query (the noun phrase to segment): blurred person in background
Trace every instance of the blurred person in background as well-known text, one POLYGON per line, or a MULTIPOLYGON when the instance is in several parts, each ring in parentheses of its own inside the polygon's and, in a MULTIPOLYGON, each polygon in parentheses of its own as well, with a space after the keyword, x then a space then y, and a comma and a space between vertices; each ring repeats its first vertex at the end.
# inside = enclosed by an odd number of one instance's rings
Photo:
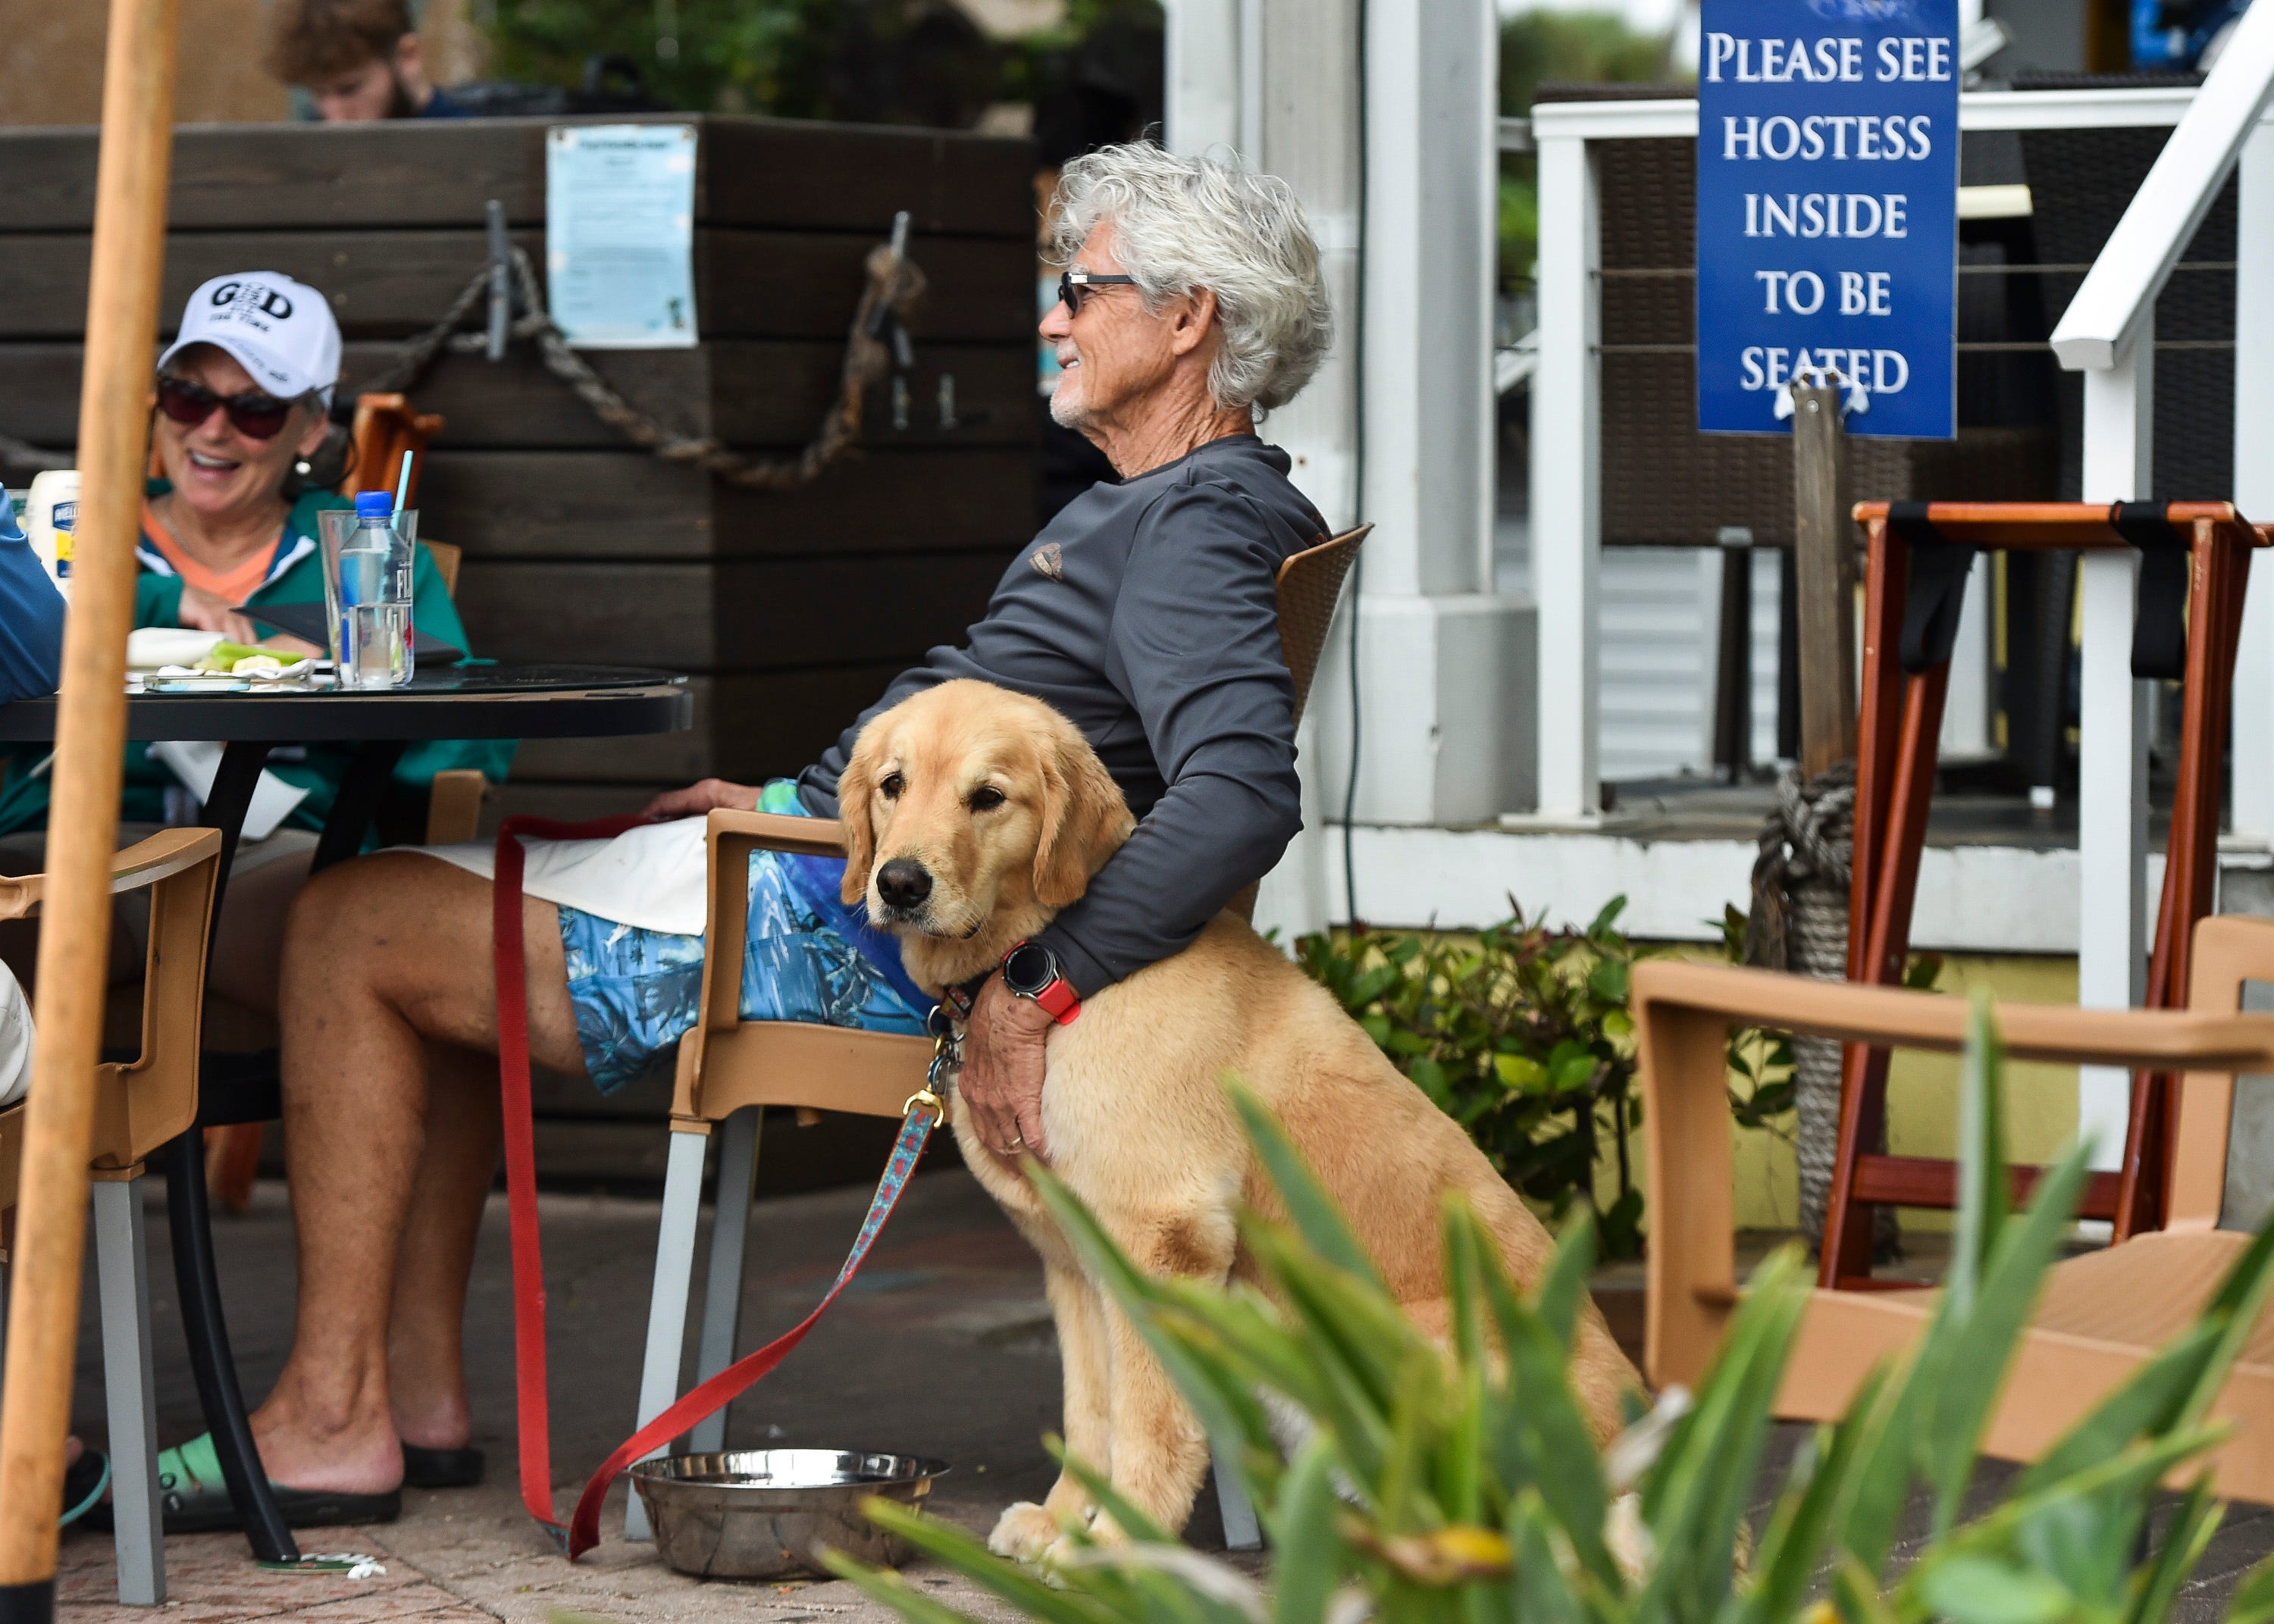
POLYGON ((366 122, 401 118, 453 118, 469 117, 469 111, 435 86, 428 77, 423 48, 406 0, 274 0, 266 63, 272 75, 306 94, 321 121, 366 122))

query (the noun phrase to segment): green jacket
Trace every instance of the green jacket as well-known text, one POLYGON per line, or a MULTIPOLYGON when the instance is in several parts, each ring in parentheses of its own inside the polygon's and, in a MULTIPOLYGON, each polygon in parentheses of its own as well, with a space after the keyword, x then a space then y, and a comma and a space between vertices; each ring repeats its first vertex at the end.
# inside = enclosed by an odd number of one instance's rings
MULTIPOLYGON (((323 592, 316 514, 352 504, 332 492, 311 492, 293 506, 267 579, 245 601, 245 612, 258 624, 260 605, 321 602, 323 592)), ((287 820, 292 824, 320 830, 355 753, 350 745, 310 745, 300 750, 281 748, 269 758, 268 770, 288 783, 310 792, 287 820)), ((399 758, 392 775, 397 783, 422 793, 439 771, 477 768, 493 782, 504 780, 514 754, 515 741, 413 741, 399 758)), ((26 775, 48 752, 18 749, 8 761, 0 793, 0 833, 45 823, 49 778, 26 775)), ((134 627, 177 626, 184 583, 145 538, 137 549, 141 569, 137 584, 134 627)), ((121 816, 125 821, 163 823, 165 790, 179 781, 139 743, 127 745, 121 816)), ((414 621, 424 633, 463 649, 468 638, 430 553, 419 547, 414 578, 414 621)), ((149 495, 163 494, 169 486, 157 479, 149 485, 149 495)))

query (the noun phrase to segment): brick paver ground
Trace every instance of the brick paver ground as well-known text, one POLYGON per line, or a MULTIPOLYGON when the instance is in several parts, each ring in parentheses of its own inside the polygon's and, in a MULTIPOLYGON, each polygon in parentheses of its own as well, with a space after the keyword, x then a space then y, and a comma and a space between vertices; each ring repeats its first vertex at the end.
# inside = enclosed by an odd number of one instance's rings
MULTIPOLYGON (((478 1490, 407 1493, 403 1519, 387 1527, 308 1531, 305 1550, 369 1552, 387 1571, 368 1580, 262 1574, 233 1534, 169 1540, 169 1603, 157 1613, 116 1605, 108 1535, 72 1530, 64 1541, 58 1591, 67 1624, 237 1624, 239 1620, 324 1620, 328 1624, 473 1620, 744 1620, 750 1624, 889 1624, 885 1613, 840 1583, 703 1583, 670 1572, 648 1547, 612 1538, 572 1568, 521 1511, 514 1480, 510 1289, 502 1199, 488 1211, 470 1304, 467 1343, 479 1442, 490 1455, 490 1481, 478 1490)), ((735 1409, 728 1444, 877 1448, 937 1456, 953 1465, 934 1496, 936 1511, 983 1530, 1007 1501, 1038 1497, 1055 1471, 1039 1440, 1058 1425, 1058 1368, 1037 1260, 968 1175, 954 1168, 919 1177, 864 1273, 797 1354, 735 1409)), ((574 1501, 568 1474, 591 1469, 630 1429, 655 1237, 657 1203, 626 1198, 547 1196, 544 1202, 560 1515, 574 1501)), ((759 1207, 748 1274, 744 1348, 796 1321, 826 1288, 857 1225, 869 1192, 849 1188, 767 1201, 759 1207)), ((221 1222, 217 1235, 232 1331, 248 1394, 265 1394, 290 1344, 294 1249, 282 1186, 263 1185, 249 1214, 221 1222)), ((179 1442, 202 1427, 178 1334, 162 1209, 153 1206, 151 1266, 162 1443, 179 1442)), ((2239 1575, 2274 1550, 2274 1511, 2234 1507, 2177 1610, 2182 1624, 2213 1624, 2239 1575)), ((1596 1289, 1623 1342, 1639 1339, 1639 1270, 1608 1268, 1596 1289)), ((100 1355, 89 1306, 76 1406, 82 1433, 101 1440, 100 1355)), ((961 1582, 918 1566, 910 1575, 963 1610, 1008 1624, 1005 1613, 961 1582)), ((1201 1548, 1222 1548, 1213 1496, 1205 1492, 1187 1536, 1201 1548)), ((1763 1479, 1767 1498, 1798 1434, 1781 1428, 1763 1479)), ((2009 1469, 1989 1465, 1977 1485, 1986 1499, 2009 1469)), ((621 1485, 603 1526, 621 1528, 621 1485)))
MULTIPOLYGON (((966 1174, 952 1169, 919 1177, 862 1274, 796 1355, 734 1410, 728 1445, 879 1448, 935 1456, 953 1464, 933 1502, 943 1514, 983 1529, 1009 1500, 1037 1497, 1055 1471, 1039 1440, 1057 1425, 1058 1370, 1037 1259, 966 1174)), ((304 1550, 371 1552, 385 1562, 385 1576, 364 1581, 260 1573, 234 1534, 168 1540, 169 1604, 160 1617, 189 1624, 301 1619, 371 1624, 403 1618, 543 1620, 559 1611, 625 1621, 721 1616, 778 1624, 883 1617, 845 1584, 701 1584, 665 1569, 650 1547, 613 1539, 571 1568, 522 1512, 515 1485, 510 1287, 502 1199, 488 1212, 470 1304, 468 1338, 478 1442, 489 1455, 490 1481, 478 1490, 407 1493, 404 1518, 391 1526, 306 1532, 304 1550)), ((630 1429, 659 1211, 653 1200, 549 1195, 543 1199, 560 1513, 574 1501, 568 1474, 590 1469, 630 1429)), ((840 1189, 760 1204, 749 1267, 744 1347, 795 1322, 826 1288, 859 1222, 868 1192, 840 1189)), ((282 1185, 262 1185, 250 1214, 218 1223, 225 1296, 245 1386, 256 1402, 273 1380, 289 1345, 294 1291, 292 1235, 282 1185)), ((178 1442, 203 1428, 180 1341, 162 1205, 149 1213, 162 1444, 178 1442)), ((149 1624, 152 1613, 116 1605, 109 1535, 75 1529, 65 1535, 58 1594, 71 1624, 149 1624)), ((76 1410, 83 1435, 102 1438, 102 1376, 89 1297, 76 1410)), ((983 1613, 986 1603, 932 1573, 924 1582, 983 1613)), ((1194 1518, 1200 1544, 1216 1533, 1212 1500, 1194 1518)), ((604 1526, 621 1528, 621 1485, 604 1526)))

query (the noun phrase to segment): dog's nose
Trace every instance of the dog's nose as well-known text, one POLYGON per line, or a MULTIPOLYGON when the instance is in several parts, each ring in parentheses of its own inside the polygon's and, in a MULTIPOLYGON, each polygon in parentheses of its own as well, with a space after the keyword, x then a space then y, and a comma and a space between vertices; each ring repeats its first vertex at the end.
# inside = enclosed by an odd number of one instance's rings
POLYGON ((876 882, 879 895, 888 906, 900 911, 910 910, 922 904, 932 891, 932 877, 922 864, 914 860, 903 858, 887 861, 877 871, 876 882))

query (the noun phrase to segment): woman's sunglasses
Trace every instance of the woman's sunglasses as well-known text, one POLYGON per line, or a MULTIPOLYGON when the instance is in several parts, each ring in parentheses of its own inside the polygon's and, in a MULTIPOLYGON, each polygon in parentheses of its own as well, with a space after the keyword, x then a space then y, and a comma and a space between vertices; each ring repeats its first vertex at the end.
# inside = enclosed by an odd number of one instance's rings
POLYGON ((162 377, 157 383, 158 406, 169 419, 186 428, 194 428, 207 421, 217 408, 226 410, 231 425, 245 437, 259 440, 271 440, 284 428, 295 402, 253 391, 225 397, 200 384, 177 377, 162 377))
POLYGON ((1079 267, 1070 267, 1062 273, 1058 288, 1059 299, 1065 304, 1070 316, 1079 316, 1087 289, 1107 284, 1135 285, 1136 278, 1125 274, 1099 274, 1090 273, 1079 267))

